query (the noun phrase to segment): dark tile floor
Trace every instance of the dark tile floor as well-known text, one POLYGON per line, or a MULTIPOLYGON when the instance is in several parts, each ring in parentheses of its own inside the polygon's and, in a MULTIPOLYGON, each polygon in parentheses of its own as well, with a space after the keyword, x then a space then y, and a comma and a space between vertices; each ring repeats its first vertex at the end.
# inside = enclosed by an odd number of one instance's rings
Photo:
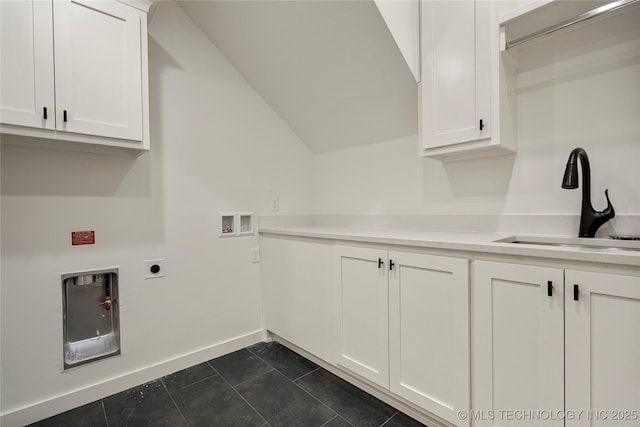
POLYGON ((242 426, 331 427, 354 426, 416 427, 423 425, 339 378, 278 343, 272 342, 258 344, 186 369, 39 422, 33 426, 87 427, 144 426, 242 426))

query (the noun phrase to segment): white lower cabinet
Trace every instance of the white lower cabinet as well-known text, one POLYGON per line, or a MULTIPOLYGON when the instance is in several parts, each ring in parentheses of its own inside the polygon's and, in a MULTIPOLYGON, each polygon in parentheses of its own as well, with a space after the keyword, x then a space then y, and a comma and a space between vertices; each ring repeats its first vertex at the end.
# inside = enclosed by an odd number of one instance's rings
POLYGON ((275 236, 262 236, 261 241, 261 273, 263 285, 264 319, 266 329, 314 355, 333 364, 333 325, 334 301, 332 281, 333 253, 333 245, 320 240, 312 240, 301 238, 282 238, 275 236))
POLYGON ((469 284, 468 260, 464 259, 360 247, 337 246, 336 329, 336 363, 341 366, 447 421, 460 426, 469 424, 457 416, 458 411, 469 409, 469 284))
POLYGON ((583 411, 582 416, 567 420, 566 425, 571 427, 602 426, 640 426, 640 277, 636 277, 565 270, 565 281, 567 289, 565 296, 565 314, 566 344, 565 348, 566 410, 578 414, 583 411), (577 285, 577 295, 573 290, 577 285))
POLYGON ((393 268, 389 273, 390 390, 396 394, 455 425, 464 426, 469 424, 458 417, 457 411, 469 409, 470 380, 469 315, 469 263, 466 259, 398 252, 389 252, 389 261, 394 263, 393 268))
POLYGON ((471 273, 469 259, 391 250, 378 246, 341 245, 327 240, 262 235, 261 243, 266 329, 319 358, 387 391, 390 396, 421 409, 433 420, 457 426, 524 426, 617 427, 640 426, 640 274, 623 275, 530 265, 492 261, 474 261, 471 273))
POLYGON ((474 267, 474 283, 472 296, 473 328, 473 377, 472 416, 474 425, 565 426, 640 426, 640 282, 640 277, 626 276, 504 263, 477 261, 474 267))
MULTIPOLYGON (((564 389, 563 270, 523 265, 479 261, 474 264, 473 307, 473 395, 474 425, 487 425, 496 426, 508 424, 506 412, 511 410, 554 411, 562 410, 564 406, 564 389)), ((563 420, 543 424, 562 426, 563 420)), ((533 422, 522 425, 542 425, 533 422)))
POLYGON ((336 360, 337 364, 380 386, 388 388, 389 384, 388 290, 387 257, 387 250, 342 246, 336 246, 339 264, 336 269, 338 289, 337 294, 335 328, 336 360))

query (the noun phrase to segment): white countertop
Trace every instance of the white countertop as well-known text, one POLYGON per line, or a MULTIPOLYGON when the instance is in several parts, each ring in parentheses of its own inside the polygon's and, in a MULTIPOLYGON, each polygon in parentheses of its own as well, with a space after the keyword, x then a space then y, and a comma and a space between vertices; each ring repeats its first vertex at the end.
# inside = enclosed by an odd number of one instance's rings
POLYGON ((294 236, 357 242, 409 246, 426 248, 481 252, 487 253, 548 258, 636 266, 640 266, 640 241, 620 241, 609 239, 599 239, 576 238, 565 236, 546 236, 522 234, 430 231, 412 230, 373 229, 343 227, 289 226, 260 227, 259 232, 263 234, 294 236), (546 242, 565 244, 564 246, 557 246, 539 243, 546 242), (598 248, 597 246, 621 246, 613 249, 598 248), (533 242, 531 243, 509 243, 515 240, 533 242), (565 246, 569 245, 585 244, 593 247, 565 246))

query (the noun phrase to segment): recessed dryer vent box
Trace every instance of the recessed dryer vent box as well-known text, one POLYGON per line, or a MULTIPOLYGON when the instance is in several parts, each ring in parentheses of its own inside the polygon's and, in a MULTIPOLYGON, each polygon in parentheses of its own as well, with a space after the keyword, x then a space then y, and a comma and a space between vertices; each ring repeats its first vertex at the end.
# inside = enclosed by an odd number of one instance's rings
POLYGON ((63 350, 64 370, 93 361, 120 354, 119 306, 118 295, 118 268, 103 270, 78 272, 67 274, 63 274, 61 278, 63 291, 63 350))

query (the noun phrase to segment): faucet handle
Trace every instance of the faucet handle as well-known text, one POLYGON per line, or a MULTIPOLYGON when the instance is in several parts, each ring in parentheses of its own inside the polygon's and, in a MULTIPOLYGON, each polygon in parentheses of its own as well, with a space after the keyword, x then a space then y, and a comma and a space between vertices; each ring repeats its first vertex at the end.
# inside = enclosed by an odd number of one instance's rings
POLYGON ((607 206, 602 212, 602 214, 606 216, 610 219, 615 217, 615 211, 611 202, 608 195, 608 189, 605 189, 605 195, 607 202, 607 206))

